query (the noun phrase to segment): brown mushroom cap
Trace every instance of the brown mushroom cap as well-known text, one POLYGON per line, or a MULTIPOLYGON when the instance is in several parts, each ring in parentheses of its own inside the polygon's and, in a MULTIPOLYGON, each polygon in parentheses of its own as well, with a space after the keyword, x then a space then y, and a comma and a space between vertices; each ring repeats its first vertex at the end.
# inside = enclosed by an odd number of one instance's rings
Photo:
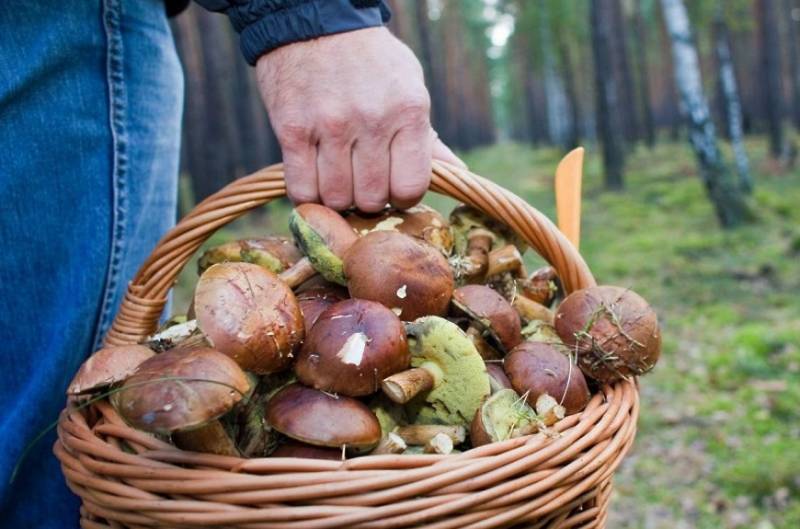
POLYGON ((245 263, 222 263, 211 266, 200 278, 195 291, 195 308, 199 327, 216 349, 236 360, 242 368, 261 375, 285 369, 291 362, 295 349, 303 339, 304 331, 300 307, 292 291, 272 273, 256 265, 245 263))
POLYGON ((348 251, 344 261, 344 269, 351 297, 375 301, 399 312, 399 317, 407 322, 425 315, 446 315, 454 284, 452 272, 444 256, 432 247, 403 234, 385 231, 376 231, 363 236, 348 251))
POLYGON ((393 312, 379 303, 358 299, 349 299, 334 304, 321 314, 306 338, 295 365, 295 372, 302 383, 320 390, 352 396, 363 396, 379 391, 382 379, 409 367, 410 358, 404 325, 393 312))
POLYGON ((517 281, 517 287, 521 293, 530 299, 545 306, 550 306, 554 300, 559 291, 559 279, 555 270, 552 266, 546 266, 535 270, 527 279, 521 279, 517 281))
POLYGON ((333 460, 337 461, 342 459, 342 451, 338 448, 330 448, 315 446, 290 439, 278 446, 278 448, 270 454, 270 457, 287 457, 312 459, 333 460))
POLYGON ((514 348, 505 359, 504 368, 516 393, 527 396, 527 402, 533 406, 541 394, 548 394, 565 407, 569 415, 583 410, 590 398, 588 387, 582 372, 570 362, 569 358, 554 345, 541 342, 526 341, 514 348))
POLYGON ((318 446, 339 447, 343 445, 356 450, 370 449, 378 443, 381 437, 381 429, 378 420, 365 404, 353 398, 342 396, 335 397, 318 390, 306 387, 300 384, 292 384, 285 387, 270 399, 267 405, 266 418, 272 427, 287 436, 306 443, 318 446))
POLYGON ((112 394, 110 400, 120 415, 128 424, 145 431, 163 434, 199 427, 225 414, 237 403, 250 388, 248 377, 235 362, 225 355, 211 348, 185 350, 177 348, 152 357, 141 364, 133 375, 128 378, 118 392, 112 394))
POLYGON ((438 211, 424 204, 419 204, 406 210, 387 209, 377 214, 367 214, 360 212, 352 212, 345 217, 350 226, 360 234, 364 235, 372 231, 396 231, 427 242, 447 255, 453 250, 453 237, 448 222, 438 211))
POLYGON ((348 299, 348 294, 345 289, 337 285, 329 284, 300 289, 298 289, 296 296, 304 319, 305 335, 308 336, 312 327, 319 317, 326 309, 342 300, 348 299))
POLYGON ((104 388, 123 381, 133 374, 137 367, 155 354, 151 349, 142 345, 126 345, 102 348, 91 355, 81 366, 71 382, 67 390, 67 395, 80 395, 104 388))
POLYGON ((614 286, 596 286, 571 293, 560 305, 555 316, 555 328, 564 343, 577 351, 580 368, 589 376, 603 383, 608 383, 628 377, 643 374, 652 369, 660 356, 661 336, 656 313, 643 298, 631 290, 614 286))
POLYGON ((201 274, 212 265, 223 262, 247 262, 259 265, 275 273, 281 272, 295 263, 302 258, 302 254, 289 238, 280 236, 266 236, 268 237, 237 240, 213 247, 205 251, 198 260, 198 273, 201 274))
POLYGON ((454 290, 452 298, 453 305, 458 309, 466 314, 478 325, 490 333, 504 350, 508 351, 521 342, 521 323, 519 315, 509 302, 494 290, 484 285, 465 285, 454 290))

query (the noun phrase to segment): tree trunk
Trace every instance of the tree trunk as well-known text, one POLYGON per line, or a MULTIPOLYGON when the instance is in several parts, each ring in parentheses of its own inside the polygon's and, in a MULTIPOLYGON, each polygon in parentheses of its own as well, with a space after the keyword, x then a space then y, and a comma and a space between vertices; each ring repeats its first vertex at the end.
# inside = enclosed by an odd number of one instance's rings
POLYGON ((718 64, 722 101, 729 136, 731 140, 737 172, 739 176, 739 185, 744 192, 751 193, 753 186, 752 178, 750 173, 748 156, 744 144, 743 135, 741 106, 731 53, 728 28, 723 15, 722 4, 719 3, 714 22, 715 51, 718 64))
POLYGON ((445 132, 448 120, 446 96, 443 90, 444 81, 440 64, 434 52, 434 45, 431 33, 428 4, 427 0, 414 0, 414 15, 419 37, 419 54, 427 79, 427 83, 431 99, 431 118, 433 127, 438 130, 440 134, 445 132))
POLYGON ((698 55, 693 41, 687 12, 682 0, 661 0, 665 23, 672 42, 673 64, 677 87, 683 102, 686 117, 688 121, 690 142, 695 152, 702 177, 709 197, 715 207, 718 219, 723 227, 730 228, 748 220, 750 216, 744 196, 732 175, 726 167, 717 143, 713 124, 703 92, 698 55))
POLYGON ((595 90, 596 94, 597 128, 602 146, 606 189, 621 189, 624 184, 623 175, 624 157, 621 136, 620 109, 618 103, 617 90, 612 62, 610 37, 611 25, 609 20, 610 12, 609 0, 591 0, 590 23, 594 65, 595 90))
POLYGON ((564 38, 558 38, 559 56, 564 77, 564 83, 570 115, 569 116, 569 127, 567 133, 565 144, 565 149, 570 150, 578 146, 580 141, 580 127, 581 121, 580 102, 578 97, 576 83, 573 68, 573 63, 568 44, 564 38))
POLYGON ((549 15, 546 2, 542 2, 540 6, 538 35, 539 39, 539 47, 542 54, 543 79, 545 88, 548 132, 550 142, 562 146, 566 145, 569 126, 567 122, 569 118, 563 83, 556 69, 555 58, 553 50, 553 41, 549 24, 549 15))
POLYGON ((639 95, 643 130, 646 143, 651 149, 655 143, 655 135, 652 110, 651 106, 649 66, 647 61, 645 31, 644 20, 641 11, 641 4, 642 0, 634 0, 634 28, 635 54, 639 84, 639 95))
POLYGON ((782 118, 782 98, 779 31, 775 6, 775 0, 757 0, 756 7, 759 32, 759 40, 762 87, 762 98, 768 129, 771 155, 775 158, 781 158, 784 150, 784 142, 782 118))
POLYGON ((609 21, 612 56, 615 61, 614 69, 617 73, 618 77, 616 84, 619 98, 627 103, 619 107, 623 121, 623 128, 625 139, 631 143, 635 142, 639 136, 638 129, 638 121, 635 90, 631 72, 628 48, 626 23, 622 9, 621 0, 610 0, 606 2, 606 9, 610 10, 610 17, 609 21))
POLYGON ((784 13, 787 23, 787 42, 790 65, 790 76, 792 92, 792 118, 795 128, 800 129, 800 49, 800 30, 797 29, 800 22, 800 7, 797 0, 784 0, 784 13))

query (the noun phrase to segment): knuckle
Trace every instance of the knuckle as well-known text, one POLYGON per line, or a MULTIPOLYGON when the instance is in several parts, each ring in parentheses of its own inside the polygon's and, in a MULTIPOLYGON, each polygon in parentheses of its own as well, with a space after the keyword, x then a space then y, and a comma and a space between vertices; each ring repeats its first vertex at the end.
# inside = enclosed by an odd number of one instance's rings
POLYGON ((285 122, 277 125, 275 131, 281 145, 284 149, 295 150, 304 147, 310 144, 312 134, 311 127, 304 123, 294 122, 285 122))
POLYGON ((327 138, 336 140, 346 138, 348 134, 349 124, 348 119, 344 116, 336 114, 328 114, 320 117, 318 123, 319 130, 327 138))

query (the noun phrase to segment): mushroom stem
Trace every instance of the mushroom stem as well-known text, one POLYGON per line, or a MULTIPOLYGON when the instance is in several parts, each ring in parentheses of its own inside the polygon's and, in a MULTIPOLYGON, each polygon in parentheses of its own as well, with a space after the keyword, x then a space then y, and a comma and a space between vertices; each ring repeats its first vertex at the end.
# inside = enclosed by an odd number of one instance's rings
POLYGON ((554 316, 552 311, 543 305, 526 297, 521 295, 517 295, 512 302, 513 307, 516 309, 522 319, 526 322, 537 320, 546 322, 552 324, 554 316))
POLYGON ((464 276, 470 278, 481 277, 486 273, 489 256, 495 237, 490 231, 482 228, 477 228, 470 231, 468 239, 465 258, 466 264, 464 272, 464 276))
POLYGON ((518 249, 513 244, 509 244, 492 251, 488 255, 488 260, 486 276, 491 277, 507 272, 512 272, 512 275, 517 278, 526 278, 526 273, 522 257, 518 249))
POLYGON ((278 277, 291 288, 294 288, 317 274, 308 257, 303 257, 290 267, 281 272, 278 277))
POLYGON ((391 432, 384 436, 374 450, 371 453, 371 455, 394 454, 402 453, 406 450, 407 445, 403 438, 395 433, 391 432))
POLYGON ((399 404, 404 404, 420 393, 433 389, 435 382, 434 376, 426 368, 414 368, 397 373, 386 378, 381 382, 381 386, 385 394, 393 401, 399 404))
POLYGON ((466 437, 466 429, 462 426, 436 425, 409 425, 396 428, 395 433, 405 441, 408 445, 425 445, 437 436, 442 435, 447 436, 454 444, 459 444, 465 441, 466 437))
POLYGON ((448 435, 441 433, 434 436, 429 442, 425 444, 424 453, 429 454, 434 454, 449 455, 453 450, 453 440, 448 435))

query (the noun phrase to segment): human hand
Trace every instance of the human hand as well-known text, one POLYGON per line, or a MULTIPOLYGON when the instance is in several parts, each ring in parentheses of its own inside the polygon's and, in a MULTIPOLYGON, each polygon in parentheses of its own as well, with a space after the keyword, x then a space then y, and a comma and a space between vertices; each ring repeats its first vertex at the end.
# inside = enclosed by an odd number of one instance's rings
POLYGON ((378 27, 337 34, 283 46, 261 57, 256 64, 258 83, 274 129, 282 149, 288 194, 293 203, 320 202, 334 209, 341 210, 354 206, 365 212, 376 212, 389 203, 400 208, 410 207, 419 201, 429 186, 432 157, 465 166, 437 137, 430 124, 430 99, 425 87, 422 68, 411 50, 397 39, 386 28, 378 27))

